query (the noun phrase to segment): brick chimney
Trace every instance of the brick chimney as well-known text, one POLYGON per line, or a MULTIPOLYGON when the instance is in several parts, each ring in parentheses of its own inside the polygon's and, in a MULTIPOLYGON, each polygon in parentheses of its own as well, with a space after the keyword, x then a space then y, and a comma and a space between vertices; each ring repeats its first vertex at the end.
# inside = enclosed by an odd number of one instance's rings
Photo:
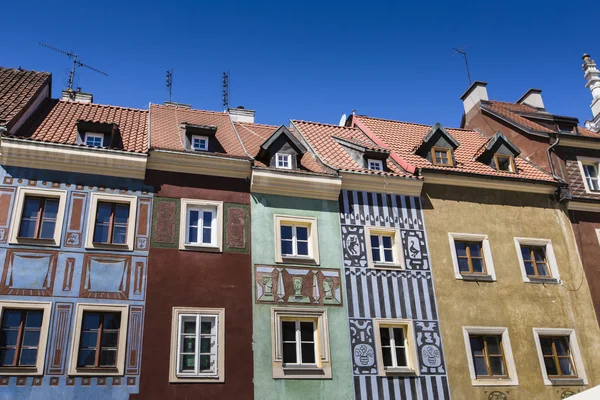
POLYGON ((230 116, 231 120, 235 122, 250 123, 254 123, 255 119, 255 110, 246 110, 243 106, 239 106, 236 108, 228 108, 227 112, 230 116))
POLYGON ((587 79, 586 87, 590 89, 593 99, 591 105, 593 119, 586 122, 586 128, 596 132, 600 132, 600 72, 596 67, 596 63, 591 58, 589 54, 585 54, 582 58, 584 63, 583 62, 582 68, 584 72, 584 79, 587 79))
POLYGON ((465 115, 476 105, 482 100, 488 101, 487 88, 486 90, 487 82, 475 81, 460 98, 463 102, 464 109, 465 115))
POLYGON ((93 103, 93 95, 90 93, 81 92, 81 88, 77 88, 77 92, 70 88, 69 88, 62 91, 62 100, 83 103, 93 103))

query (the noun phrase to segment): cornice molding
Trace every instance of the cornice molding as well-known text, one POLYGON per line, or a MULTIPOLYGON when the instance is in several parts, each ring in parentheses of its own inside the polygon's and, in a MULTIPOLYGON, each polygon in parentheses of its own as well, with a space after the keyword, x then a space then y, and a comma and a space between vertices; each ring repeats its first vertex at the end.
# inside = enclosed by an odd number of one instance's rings
POLYGON ((578 137, 577 139, 573 138, 568 138, 561 135, 560 140, 559 147, 570 147, 590 149, 596 149, 596 150, 600 149, 600 141, 591 139, 587 140, 586 141, 587 137, 578 137))
POLYGON ((396 194, 410 196, 420 196, 423 183, 423 181, 418 179, 411 179, 400 177, 365 174, 346 172, 340 172, 342 179, 342 189, 347 190, 366 191, 370 192, 396 194))
POLYGON ((251 192, 276 195, 338 201, 342 184, 342 180, 338 177, 314 176, 303 174, 297 174, 286 172, 256 170, 252 170, 251 192))
POLYGON ((149 169, 184 173, 217 176, 246 179, 251 177, 251 160, 219 157, 201 154, 195 154, 157 150, 151 150, 147 167, 149 169))
POLYGON ((567 206, 568 210, 576 211, 595 212, 600 212, 600 202, 587 202, 572 200, 567 203, 567 206))
POLYGON ((480 178, 461 175, 456 175, 429 173, 422 173, 426 184, 433 184, 468 187, 513 191, 543 194, 550 194, 555 193, 558 189, 558 184, 533 183, 517 181, 500 180, 491 178, 480 178))
POLYGON ((50 143, 31 142, 22 140, 7 138, 2 138, 0 145, 0 165, 61 171, 83 173, 99 175, 138 179, 144 179, 147 162, 148 158, 146 154, 124 152, 107 149, 98 149, 50 143))

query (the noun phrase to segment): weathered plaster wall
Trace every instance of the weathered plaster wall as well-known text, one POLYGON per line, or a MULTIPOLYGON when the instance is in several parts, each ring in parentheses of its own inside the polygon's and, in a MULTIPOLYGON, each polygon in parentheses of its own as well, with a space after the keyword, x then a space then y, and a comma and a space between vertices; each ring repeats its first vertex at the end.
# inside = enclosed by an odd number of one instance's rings
MULTIPOLYGON (((328 306, 330 351, 332 363, 332 379, 312 380, 273 379, 272 364, 271 329, 271 304, 254 304, 253 320, 254 366, 254 384, 255 398, 263 400, 326 399, 350 399, 353 395, 351 360, 346 307, 347 296, 342 287, 342 297, 343 307, 335 306, 328 306)), ((316 217, 318 221, 318 231, 320 258, 320 265, 310 269, 328 268, 341 270, 342 264, 340 229, 338 215, 338 204, 334 201, 317 200, 258 194, 251 195, 252 218, 252 264, 275 265, 274 214, 294 216, 316 217)), ((255 302, 256 289, 254 285, 252 302, 255 302)))
POLYGON ((569 218, 563 211, 554 207, 547 196, 521 193, 461 188, 450 186, 434 186, 425 184, 423 202, 426 229, 430 247, 434 281, 452 397, 460 399, 487 399, 490 392, 497 390, 508 395, 507 399, 560 399, 563 392, 569 390, 576 392, 586 388, 569 386, 555 387, 544 385, 532 328, 572 328, 576 331, 590 387, 600 384, 600 364, 596 355, 600 352, 600 335, 589 290, 579 258, 569 218), (508 327, 520 386, 506 387, 475 387, 471 385, 462 326, 479 326, 508 327), (456 279, 452 262, 448 232, 483 234, 488 235, 497 278, 497 282, 471 282, 456 279), (523 282, 514 237, 551 239, 563 284, 532 284, 523 282))

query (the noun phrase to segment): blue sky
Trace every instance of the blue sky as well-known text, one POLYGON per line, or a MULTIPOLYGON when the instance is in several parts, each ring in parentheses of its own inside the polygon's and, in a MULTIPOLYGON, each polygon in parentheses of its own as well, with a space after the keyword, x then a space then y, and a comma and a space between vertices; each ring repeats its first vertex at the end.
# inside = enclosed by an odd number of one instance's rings
POLYGON ((359 114, 430 124, 440 122, 447 126, 458 126, 462 112, 460 95, 469 87, 463 59, 453 54, 452 47, 467 47, 472 79, 487 81, 490 99, 515 102, 530 87, 542 88, 546 108, 554 113, 579 117, 581 123, 590 118, 591 95, 585 87, 581 67, 581 55, 587 52, 600 62, 600 44, 598 26, 586 17, 591 2, 530 1, 390 2, 317 1, 243 2, 172 1, 140 2, 115 1, 8 2, 3 5, 3 40, 0 49, 0 65, 53 72, 53 96, 58 97, 66 82, 70 63, 67 57, 40 46, 40 41, 78 53, 82 61, 108 73, 107 77, 79 68, 75 84, 94 94, 95 102, 142 108, 168 100, 165 78, 166 69, 174 69, 173 99, 200 109, 221 110, 221 79, 223 70, 231 73, 230 105, 255 109, 258 123, 280 124, 295 119, 337 123, 341 115, 356 109, 359 114))

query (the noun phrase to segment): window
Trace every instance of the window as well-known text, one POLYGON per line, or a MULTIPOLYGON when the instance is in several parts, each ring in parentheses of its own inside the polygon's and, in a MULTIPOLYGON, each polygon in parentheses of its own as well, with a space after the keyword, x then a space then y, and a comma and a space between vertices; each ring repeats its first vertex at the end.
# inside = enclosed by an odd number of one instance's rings
POLYGON ((434 165, 449 166, 453 166, 452 151, 450 148, 437 147, 433 147, 431 151, 432 155, 432 162, 434 165))
POLYGON ((172 334, 171 369, 170 378, 171 382, 224 382, 224 323, 225 313, 224 309, 200 309, 175 307, 173 311, 172 334))
POLYGON ((18 188, 13 221, 9 242, 14 244, 19 243, 55 246, 59 245, 62 231, 62 224, 64 216, 66 199, 66 192, 58 190, 23 188, 18 188))
POLYGON ((368 161, 368 169, 370 170, 379 171, 383 171, 383 164, 382 160, 378 160, 370 159, 368 161))
POLYGON ((276 166, 277 168, 286 169, 291 169, 292 167, 291 158, 291 154, 287 154, 277 153, 276 156, 276 166))
POLYGON ((416 344, 413 329, 413 324, 411 320, 388 319, 375 319, 376 345, 377 346, 379 375, 418 375, 418 369, 416 351, 416 344))
POLYGON ((110 195, 98 193, 92 193, 90 210, 88 217, 86 248, 105 248, 129 250, 133 250, 133 246, 137 200, 136 196, 116 195, 110 195))
POLYGON ((180 236, 180 249, 208 251, 222 251, 222 214, 223 202, 188 199, 181 199, 180 236))
POLYGON ((308 309, 300 308, 272 308, 273 372, 273 378, 278 379, 286 378, 301 379, 331 379, 331 369, 329 351, 327 312, 325 309, 312 308, 308 309))
POLYGON ((47 303, 25 302, 0 302, 0 373, 11 375, 20 375, 41 374, 43 366, 47 341, 51 304, 47 303))
POLYGON ((319 264, 318 242, 317 229, 317 219, 308 217, 291 217, 279 215, 275 215, 275 233, 276 262, 283 262, 283 260, 294 260, 294 262, 302 262, 314 264, 319 264))
POLYGON ((507 385, 509 386, 518 385, 516 370, 507 328, 501 327, 463 327, 463 331, 472 386, 484 386, 507 385))
POLYGON ((516 170, 514 163, 514 159, 513 156, 499 154, 495 154, 494 156, 494 160, 496 168, 496 170, 500 171, 511 172, 515 172, 516 170))
POLYGON ((76 310, 75 318, 75 324, 69 368, 69 375, 124 375, 125 351, 128 315, 128 305, 83 304, 79 303, 76 310))
POLYGON ((456 279, 471 280, 489 280, 493 281, 496 279, 489 241, 487 235, 455 233, 449 233, 450 246, 456 279))
POLYGON ((593 191, 600 191, 600 180, 598 172, 598 164, 586 163, 582 165, 583 167, 584 174, 587 185, 588 190, 593 191))
POLYGON ((575 331, 571 329, 549 328, 534 328, 533 331, 543 377, 545 385, 576 385, 587 384, 587 380, 581 355, 576 336, 575 331))
POLYGON ((538 283, 559 283, 559 273, 551 241, 544 239, 515 238, 515 242, 517 249, 519 262, 521 267, 523 278, 525 282, 538 283))
POLYGON ((403 267, 403 260, 399 237, 399 233, 395 228, 373 227, 366 227, 366 234, 368 238, 367 244, 368 256, 368 262, 370 267, 381 267, 385 268, 394 267, 403 267))
POLYGON ((481 242, 455 241, 454 243, 459 270, 461 274, 486 274, 485 260, 483 256, 483 247, 481 242))
POLYGON ((104 134, 98 133, 87 133, 86 132, 84 141, 87 146, 98 147, 103 147, 104 138, 104 134))
POLYGON ((192 135, 191 139, 191 146, 193 150, 198 151, 207 151, 208 149, 208 144, 209 140, 207 136, 192 135))

